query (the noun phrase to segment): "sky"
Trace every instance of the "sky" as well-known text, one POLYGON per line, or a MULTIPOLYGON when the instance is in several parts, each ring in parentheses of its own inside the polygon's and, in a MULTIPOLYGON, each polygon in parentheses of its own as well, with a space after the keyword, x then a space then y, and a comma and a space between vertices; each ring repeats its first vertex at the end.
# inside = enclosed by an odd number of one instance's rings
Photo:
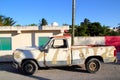
MULTIPOLYGON (((43 18, 45 18, 47 20, 48 24, 51 24, 53 22, 57 22, 59 25, 66 24, 64 23, 72 25, 72 0, 0 0, 0 15, 5 15, 3 16, 14 18, 12 19, 16 21, 16 24, 24 25, 33 24, 31 23, 39 24, 40 20, 43 18)), ((86 18, 90 20, 92 22, 100 22, 102 26, 103 25, 113 27, 117 27, 120 22, 120 0, 76 0, 76 4, 75 19, 75 24, 78 25, 86 18)))

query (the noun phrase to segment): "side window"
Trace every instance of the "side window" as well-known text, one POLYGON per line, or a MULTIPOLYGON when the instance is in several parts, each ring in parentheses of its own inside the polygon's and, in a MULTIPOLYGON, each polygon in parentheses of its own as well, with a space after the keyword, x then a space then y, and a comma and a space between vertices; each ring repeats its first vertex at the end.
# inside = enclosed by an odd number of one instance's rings
POLYGON ((0 50, 11 50, 12 48, 12 46, 11 41, 12 43, 11 38, 7 37, 0 37, 0 50))
POLYGON ((67 45, 67 40, 65 39, 55 39, 52 44, 52 47, 55 48, 67 48, 68 46, 67 47, 68 43, 67 45))

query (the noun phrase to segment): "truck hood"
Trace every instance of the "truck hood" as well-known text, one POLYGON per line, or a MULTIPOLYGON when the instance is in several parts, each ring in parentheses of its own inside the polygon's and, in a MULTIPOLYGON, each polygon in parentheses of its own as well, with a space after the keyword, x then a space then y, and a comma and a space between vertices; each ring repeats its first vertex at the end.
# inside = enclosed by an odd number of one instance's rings
POLYGON ((24 59, 37 59, 40 54, 42 54, 41 50, 39 48, 35 47, 22 47, 24 48, 19 48, 14 51, 13 53, 14 59, 19 62, 20 62, 24 59))
POLYGON ((15 49, 23 52, 26 51, 24 52, 29 51, 40 51, 41 53, 41 49, 40 49, 37 47, 23 47, 21 48, 15 49))
POLYGON ((29 50, 30 51, 35 50, 39 50, 39 48, 37 47, 21 47, 23 48, 19 48, 15 50, 22 50, 20 51, 29 50))

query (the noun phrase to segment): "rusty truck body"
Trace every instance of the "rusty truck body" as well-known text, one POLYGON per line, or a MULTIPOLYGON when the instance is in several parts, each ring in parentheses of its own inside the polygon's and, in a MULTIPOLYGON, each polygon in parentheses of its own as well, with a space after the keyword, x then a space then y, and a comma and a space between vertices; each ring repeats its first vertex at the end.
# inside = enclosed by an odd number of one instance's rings
POLYGON ((71 37, 69 36, 58 36, 54 37, 51 37, 50 39, 44 46, 35 48, 26 47, 21 49, 16 49, 13 54, 14 60, 14 65, 15 67, 20 69, 26 74, 31 75, 37 71, 39 67, 43 67, 58 66, 64 66, 79 65, 84 64, 87 71, 91 73, 95 73, 96 72, 100 69, 101 65, 101 62, 107 63, 108 62, 114 62, 116 58, 116 50, 114 46, 71 46, 71 37))

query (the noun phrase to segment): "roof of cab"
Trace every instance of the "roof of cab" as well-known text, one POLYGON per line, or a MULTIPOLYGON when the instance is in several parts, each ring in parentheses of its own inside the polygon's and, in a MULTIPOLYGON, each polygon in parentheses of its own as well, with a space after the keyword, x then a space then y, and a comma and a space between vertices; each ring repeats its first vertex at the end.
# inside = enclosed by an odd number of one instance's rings
POLYGON ((55 36, 52 38, 71 38, 71 36, 55 36))

